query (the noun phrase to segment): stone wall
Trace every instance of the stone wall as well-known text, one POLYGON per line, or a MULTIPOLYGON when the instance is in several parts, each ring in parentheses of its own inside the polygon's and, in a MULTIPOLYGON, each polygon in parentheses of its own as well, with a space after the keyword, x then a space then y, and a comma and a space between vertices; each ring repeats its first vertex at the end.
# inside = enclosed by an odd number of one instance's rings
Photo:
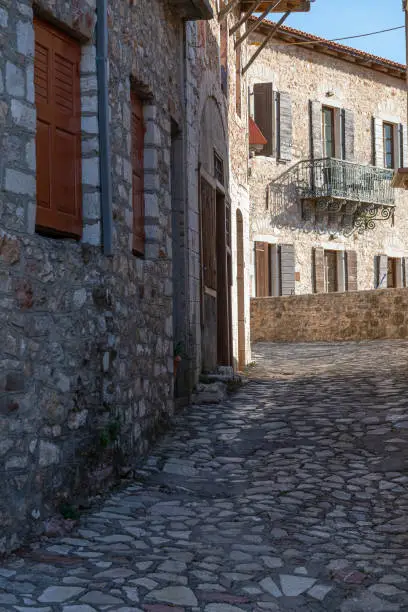
MULTIPOLYGON (((102 486, 112 470, 113 457, 121 464, 130 462, 146 450, 160 423, 167 423, 173 412, 173 354, 171 204, 170 166, 171 118, 183 128, 186 112, 180 60, 183 55, 183 23, 179 15, 160 0, 151 0, 147 11, 144 3, 113 0, 109 3, 109 86, 113 192, 114 256, 105 258, 101 249, 101 237, 95 37, 95 0, 40 0, 36 5, 41 15, 82 41, 81 82, 82 105, 83 237, 81 241, 40 235, 35 230, 36 193, 35 158, 36 118, 33 75, 34 41, 32 1, 28 0, 0 0, 1 46, 0 73, 0 554, 20 545, 27 535, 43 531, 44 519, 64 501, 70 501, 79 491, 92 492, 94 485, 102 486), (146 254, 142 260, 131 253, 132 219, 130 112, 130 92, 131 80, 145 93, 146 146, 145 157, 146 254)), ((189 103, 192 124, 198 104, 199 94, 193 91, 189 103)), ((191 157, 191 171, 196 172, 198 158, 191 157)))
MULTIPOLYGON (((249 87, 252 92, 255 83, 272 82, 276 91, 289 93, 292 103, 293 123, 292 161, 280 162, 273 157, 257 156, 251 160, 250 172, 251 218, 251 242, 264 241, 273 244, 294 244, 298 279, 296 283, 296 294, 313 293, 312 251, 315 246, 337 251, 352 250, 357 252, 358 290, 375 289, 375 257, 381 254, 399 258, 408 256, 408 194, 396 189, 396 204, 394 224, 389 220, 378 222, 374 230, 345 237, 339 224, 331 224, 324 217, 317 223, 303 219, 301 205, 297 196, 267 201, 267 187, 269 183, 286 172, 298 162, 311 157, 309 106, 311 99, 335 108, 353 110, 355 123, 355 152, 354 161, 360 164, 373 164, 373 136, 372 122, 373 116, 397 124, 407 124, 406 86, 403 79, 336 57, 323 54, 306 46, 286 46, 284 42, 275 37, 249 70, 249 87)), ((254 34, 250 42, 257 46, 262 38, 254 34)), ((255 274, 252 264, 252 295, 255 295, 255 274)))
POLYGON ((277 342, 308 342, 357 341, 381 339, 408 339, 408 289, 389 289, 372 291, 310 295, 275 298, 252 298, 251 303, 251 339, 253 343, 266 341, 277 342))

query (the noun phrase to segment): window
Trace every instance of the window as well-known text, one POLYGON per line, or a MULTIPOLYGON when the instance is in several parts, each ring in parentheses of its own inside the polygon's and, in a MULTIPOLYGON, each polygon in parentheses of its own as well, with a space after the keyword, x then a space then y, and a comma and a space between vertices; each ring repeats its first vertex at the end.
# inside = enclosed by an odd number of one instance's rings
POLYGON ((36 152, 37 174, 37 197, 36 226, 38 230, 79 238, 82 234, 81 185, 81 133, 80 70, 81 48, 77 42, 47 23, 35 18, 35 53, 34 76, 37 119, 36 152))
POLYGON ((393 124, 384 122, 383 125, 383 132, 384 154, 384 167, 392 169, 395 168, 395 138, 394 140, 395 127, 393 124))
POLYGON ((241 50, 240 45, 236 50, 236 112, 239 117, 241 117, 242 108, 241 99, 241 50))
POLYGON ((337 252, 335 251, 325 250, 324 252, 325 288, 325 292, 338 292, 338 280, 337 257, 337 252))
POLYGON ((144 187, 144 135, 145 133, 143 115, 143 103, 136 93, 132 90, 131 95, 132 117, 132 180, 133 202, 133 253, 139 256, 143 256, 145 251, 145 232, 144 187))
POLYGON ((336 157, 335 129, 335 113, 333 108, 323 107, 322 110, 323 139, 323 156, 329 158, 336 157))
POLYGON ((295 252, 293 244, 285 244, 279 245, 260 242, 255 242, 255 255, 256 297, 281 296, 289 296, 295 294, 295 252))

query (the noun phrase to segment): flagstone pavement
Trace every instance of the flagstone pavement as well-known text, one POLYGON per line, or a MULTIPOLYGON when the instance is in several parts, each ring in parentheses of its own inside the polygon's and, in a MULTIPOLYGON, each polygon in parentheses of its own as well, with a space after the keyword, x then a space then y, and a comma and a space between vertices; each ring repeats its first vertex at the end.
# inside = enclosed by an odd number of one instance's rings
POLYGON ((68 537, 38 541, 31 549, 0 563, 0 611, 35 612, 93 612, 101 610, 128 612, 169 612, 312 611, 369 612, 408 611, 408 342, 386 342, 302 345, 262 344, 254 346, 255 366, 251 368, 250 382, 219 405, 195 406, 176 416, 174 427, 153 449, 131 486, 110 495, 98 506, 82 516, 78 531, 68 537))

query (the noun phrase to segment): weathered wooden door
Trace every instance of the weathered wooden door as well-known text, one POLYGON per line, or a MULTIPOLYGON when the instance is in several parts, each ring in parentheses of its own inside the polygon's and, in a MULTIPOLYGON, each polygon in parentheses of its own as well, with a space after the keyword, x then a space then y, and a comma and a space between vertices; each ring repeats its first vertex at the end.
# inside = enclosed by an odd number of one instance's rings
POLYGON ((236 227, 237 233, 237 291, 238 313, 238 366, 240 370, 246 365, 245 345, 245 295, 244 272, 244 250, 243 227, 243 219, 241 211, 237 211, 236 227))
POLYGON ((201 309, 202 365, 203 371, 213 371, 217 365, 231 365, 231 313, 228 265, 227 254, 228 248, 227 225, 228 214, 224 195, 217 192, 215 188, 205 178, 201 177, 200 188, 201 249, 201 282, 202 286, 201 309))

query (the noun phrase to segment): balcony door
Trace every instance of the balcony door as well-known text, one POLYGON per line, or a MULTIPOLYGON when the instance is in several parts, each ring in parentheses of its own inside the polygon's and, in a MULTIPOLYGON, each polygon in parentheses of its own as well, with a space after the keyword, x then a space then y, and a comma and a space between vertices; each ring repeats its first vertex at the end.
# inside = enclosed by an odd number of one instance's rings
POLYGON ((335 113, 334 108, 327 107, 323 107, 322 112, 323 154, 324 158, 331 158, 335 157, 336 148, 335 143, 335 113))

